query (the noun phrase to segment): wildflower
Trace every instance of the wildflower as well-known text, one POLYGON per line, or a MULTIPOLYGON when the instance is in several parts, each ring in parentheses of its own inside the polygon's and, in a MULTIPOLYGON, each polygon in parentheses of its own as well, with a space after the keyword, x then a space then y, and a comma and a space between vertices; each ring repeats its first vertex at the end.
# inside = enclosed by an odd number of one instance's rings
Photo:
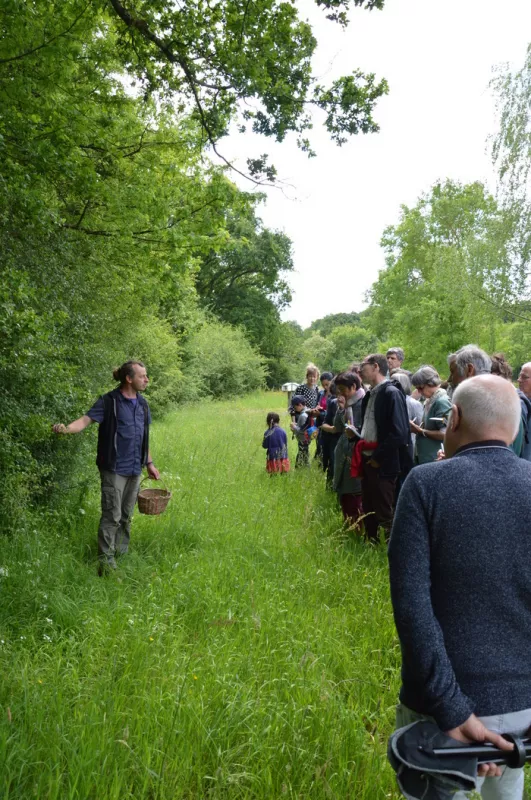
POLYGON ((0 567, 0 577, 7 577, 9 576, 9 572, 7 567, 0 567))
POLYGON ((79 510, 79 514, 81 515, 85 515, 86 513, 85 509, 81 508, 79 510))
POLYGON ((54 621, 50 618, 46 618, 46 622, 49 624, 52 624, 53 622, 54 621))
POLYGON ((44 641, 50 642, 52 641, 51 637, 45 634, 43 636, 44 641))
POLYGON ((37 682, 40 684, 41 684, 44 682, 40 679, 39 678, 37 682))
POLYGON ((193 678, 194 680, 198 680, 197 674, 196 676, 194 673, 193 678))
POLYGON ((155 640, 154 639, 151 635, 149 638, 149 642, 150 640, 151 642, 155 640))

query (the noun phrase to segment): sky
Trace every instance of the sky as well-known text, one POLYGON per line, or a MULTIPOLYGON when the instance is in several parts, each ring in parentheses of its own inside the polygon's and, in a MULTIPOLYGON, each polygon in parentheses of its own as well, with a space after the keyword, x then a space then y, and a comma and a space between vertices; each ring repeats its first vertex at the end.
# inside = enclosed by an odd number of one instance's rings
MULTIPOLYGON (((449 178, 463 182, 482 180, 495 190, 495 175, 489 154, 488 138, 496 132, 497 125, 493 93, 489 88, 494 68, 504 63, 515 69, 522 67, 531 37, 531 0, 387 0, 383 11, 352 10, 347 30, 328 20, 311 0, 300 0, 301 16, 311 21, 318 44, 313 70, 323 84, 357 68, 388 79, 390 94, 378 101, 375 117, 381 128, 379 133, 355 136, 340 148, 329 139, 317 111, 310 137, 318 157, 310 159, 298 150, 294 137, 279 144, 254 134, 232 134, 220 143, 221 152, 243 170, 247 159, 267 152, 275 165, 283 188, 266 188, 267 200, 258 213, 268 227, 284 231, 293 242, 295 272, 289 276, 294 301, 281 315, 306 327, 313 320, 332 313, 358 311, 366 306, 365 294, 385 264, 379 240, 386 226, 398 223, 401 205, 410 206, 438 180, 449 178)), ((248 192, 252 185, 238 178, 237 183, 248 192)))

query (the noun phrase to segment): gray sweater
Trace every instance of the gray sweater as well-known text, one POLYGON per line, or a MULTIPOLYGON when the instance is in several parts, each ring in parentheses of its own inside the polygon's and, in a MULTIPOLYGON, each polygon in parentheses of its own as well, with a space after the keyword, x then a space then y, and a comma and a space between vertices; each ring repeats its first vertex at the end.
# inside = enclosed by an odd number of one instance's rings
POLYGON ((519 458, 501 442, 483 442, 466 446, 446 461, 418 466, 408 476, 401 491, 389 545, 391 597, 402 653, 402 675, 401 702, 415 711, 433 716, 442 730, 449 730, 464 722, 472 712, 480 716, 500 714, 531 708, 531 463, 519 458))

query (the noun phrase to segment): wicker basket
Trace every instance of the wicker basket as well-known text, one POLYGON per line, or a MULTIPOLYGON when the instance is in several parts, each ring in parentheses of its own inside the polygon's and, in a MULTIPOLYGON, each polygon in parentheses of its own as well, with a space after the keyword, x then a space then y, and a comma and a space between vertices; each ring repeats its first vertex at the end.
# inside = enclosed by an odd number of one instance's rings
POLYGON ((148 515, 159 515, 165 510, 172 494, 167 488, 156 488, 150 489, 146 488, 140 490, 138 494, 138 508, 140 513, 148 515))

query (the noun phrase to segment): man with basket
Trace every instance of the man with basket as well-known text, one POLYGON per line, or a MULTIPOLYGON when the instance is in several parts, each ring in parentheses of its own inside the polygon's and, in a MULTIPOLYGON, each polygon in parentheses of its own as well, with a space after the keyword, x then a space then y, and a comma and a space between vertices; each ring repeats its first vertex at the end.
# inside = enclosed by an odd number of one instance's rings
POLYGON ((126 554, 129 545, 131 520, 140 485, 142 468, 146 467, 149 477, 159 481, 160 475, 153 463, 149 448, 149 429, 151 418, 148 403, 141 395, 149 381, 144 364, 139 361, 128 361, 113 372, 113 378, 120 383, 117 388, 101 396, 87 413, 67 426, 61 423, 53 426, 53 431, 58 434, 72 434, 79 433, 95 421, 99 424, 97 455, 96 462, 100 470, 101 482, 101 502, 102 512, 98 532, 99 575, 109 569, 116 569, 115 555, 126 554))

